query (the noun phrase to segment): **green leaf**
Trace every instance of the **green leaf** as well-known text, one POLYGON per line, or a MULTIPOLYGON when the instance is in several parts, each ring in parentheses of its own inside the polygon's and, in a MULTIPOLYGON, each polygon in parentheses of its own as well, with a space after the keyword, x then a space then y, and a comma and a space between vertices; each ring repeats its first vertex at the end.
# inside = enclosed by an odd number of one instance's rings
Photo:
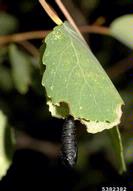
POLYGON ((65 23, 59 26, 55 27, 53 31, 47 36, 45 40, 46 44, 46 48, 42 60, 44 65, 46 65, 46 69, 44 73, 42 81, 42 85, 45 86, 48 99, 47 103, 51 112, 53 116, 63 118, 70 114, 76 119, 80 121, 87 126, 87 131, 91 133, 96 133, 113 127, 120 123, 120 118, 122 114, 121 107, 123 101, 115 88, 107 75, 96 58, 94 56, 84 40, 73 29, 66 21, 65 23))
POLYGON ((16 18, 11 15, 4 12, 0 12, 0 35, 4 35, 14 32, 18 26, 18 22, 16 18))
POLYGON ((10 91, 13 87, 12 77, 10 71, 11 70, 1 65, 0 68, 0 88, 5 91, 10 91))
POLYGON ((120 174, 126 171, 126 166, 124 156, 122 141, 120 132, 119 131, 118 127, 115 127, 111 129, 106 132, 108 133, 112 144, 113 152, 114 154, 115 152, 115 160, 114 160, 118 169, 120 174))
POLYGON ((18 91, 22 94, 28 93, 27 92, 29 88, 29 86, 31 82, 31 65, 30 60, 28 56, 18 49, 16 45, 10 45, 9 48, 9 54, 12 67, 12 75, 14 83, 15 86, 18 91))
MULTIPOLYGON (((95 136, 90 137, 90 136, 86 139, 84 138, 83 142, 80 142, 79 145, 82 148, 79 148, 79 151, 81 151, 81 153, 79 152, 78 168, 84 162, 88 162, 87 156, 91 156, 94 153, 102 151, 100 150, 104 151, 104 154, 106 158, 111 164, 114 168, 118 170, 120 174, 126 171, 126 163, 125 165, 126 154, 130 157, 130 161, 131 160, 133 155, 132 156, 133 151, 132 153, 131 144, 129 148, 130 150, 129 152, 129 149, 127 154, 125 149, 123 149, 122 139, 118 128, 116 127, 113 128, 108 130, 106 130, 100 133, 95 134, 95 136), (124 156, 125 154, 125 158, 124 160, 124 156)), ((128 143, 127 139, 125 142, 128 143)), ((125 138, 125 134, 124 137, 122 138, 125 138)), ((132 142, 133 144, 133 141, 132 142)))
POLYGON ((130 15, 125 15, 118 18, 113 21, 110 26, 110 32, 112 36, 118 40, 123 43, 130 48, 133 48, 133 14, 128 14, 130 15))
POLYGON ((9 158, 9 156, 6 151, 8 150, 6 150, 7 148, 5 147, 8 145, 8 148, 10 145, 10 153, 14 152, 13 151, 11 145, 10 143, 9 145, 9 140, 11 138, 11 134, 9 134, 8 135, 8 137, 6 136, 7 134, 7 130, 8 132, 9 133, 9 131, 9 130, 7 126, 7 120, 6 116, 1 112, 3 111, 0 111, 0 179, 5 175, 7 171, 11 164, 11 154, 9 158), (5 143, 7 143, 8 141, 8 143, 7 145, 5 143), (8 138, 8 140, 6 139, 8 138))

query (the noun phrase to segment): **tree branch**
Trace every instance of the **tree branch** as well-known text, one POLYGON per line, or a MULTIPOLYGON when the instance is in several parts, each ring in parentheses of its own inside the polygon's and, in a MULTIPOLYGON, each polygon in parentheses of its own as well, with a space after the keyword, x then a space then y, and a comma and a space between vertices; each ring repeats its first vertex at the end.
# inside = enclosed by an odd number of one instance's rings
POLYGON ((9 43, 14 42, 18 42, 34 39, 41 39, 45 37, 50 31, 30 31, 32 32, 27 32, 21 33, 10 35, 0 36, 0 45, 9 43))
POLYGON ((34 57, 37 57, 38 58, 40 54, 39 55, 39 50, 31 43, 28 41, 23 41, 19 42, 16 42, 19 44, 28 52, 34 57))
POLYGON ((56 158, 59 154, 60 150, 60 146, 59 144, 55 144, 51 142, 47 141, 38 140, 25 133, 20 131, 20 133, 18 130, 16 138, 16 143, 15 148, 16 146, 16 150, 21 149, 31 149, 42 153, 47 156, 51 158, 56 158))
POLYGON ((63 23, 59 17, 58 16, 56 12, 55 14, 55 12, 45 0, 39 0, 40 3, 43 8, 49 16, 57 25, 61 25, 63 23))
MULTIPOLYGON (((20 33, 9 35, 0 36, 0 45, 3 45, 9 43, 16 42, 20 42, 28 40, 37 39, 42 39, 51 31, 49 30, 43 30, 39 31, 32 31, 28 32, 20 33)), ((111 35, 109 31, 109 28, 101 26, 83 26, 79 27, 79 28, 82 33, 92 33, 104 35, 111 35)))
POLYGON ((62 12, 68 21, 73 27, 79 35, 83 38, 81 33, 80 32, 80 31, 72 17, 64 5, 61 1, 62 0, 55 0, 55 1, 62 12))

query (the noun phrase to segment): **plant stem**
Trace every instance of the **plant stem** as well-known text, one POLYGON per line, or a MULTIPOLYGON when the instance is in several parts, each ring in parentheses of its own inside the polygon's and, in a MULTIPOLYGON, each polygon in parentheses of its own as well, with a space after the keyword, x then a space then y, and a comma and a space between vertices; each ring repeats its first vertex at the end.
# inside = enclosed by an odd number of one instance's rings
POLYGON ((54 144, 48 141, 44 141, 38 140, 25 133, 21 131, 17 131, 16 134, 16 144, 15 146, 16 150, 21 149, 25 149, 25 148, 37 151, 42 153, 47 156, 51 158, 55 158, 59 155, 60 149, 60 145, 58 144, 54 144))
MULTIPOLYGON (((20 33, 9 35, 0 36, 0 45, 3 45, 9 43, 16 42, 20 42, 28 40, 37 39, 42 39, 51 31, 49 30, 43 30, 39 31, 32 31, 28 32, 20 33)), ((79 28, 82 33, 92 33, 104 35, 108 35, 112 36, 111 35, 108 28, 107 27, 97 26, 83 26, 79 27, 79 28)))
POLYGON ((110 31, 108 27, 98 26, 93 25, 91 26, 86 25, 84 26, 79 27, 81 32, 84 33, 93 33, 98 34, 111 36, 111 35, 110 31))
POLYGON ((19 44, 28 52, 34 57, 37 57, 38 58, 40 54, 39 55, 39 50, 31 43, 28 41, 23 41, 19 42, 16 42, 19 44))
POLYGON ((72 17, 64 5, 61 1, 62 0, 55 0, 55 1, 62 12, 68 21, 73 27, 76 31, 81 37, 82 39, 83 37, 80 31, 72 17))
POLYGON ((45 0, 39 0, 39 1, 43 8, 49 16, 57 25, 61 25, 63 23, 59 17, 55 12, 45 0))
POLYGON ((11 35, 0 36, 0 45, 9 43, 14 42, 18 42, 34 39, 41 39, 45 37, 50 31, 46 30, 47 31, 33 31, 21 33, 19 33, 11 35))

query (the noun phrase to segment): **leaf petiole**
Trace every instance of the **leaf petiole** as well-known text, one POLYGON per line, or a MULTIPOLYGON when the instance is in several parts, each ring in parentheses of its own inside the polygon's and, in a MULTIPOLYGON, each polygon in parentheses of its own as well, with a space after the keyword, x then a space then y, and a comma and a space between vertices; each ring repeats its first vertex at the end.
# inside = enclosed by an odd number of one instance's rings
POLYGON ((63 22, 62 21, 57 14, 56 12, 55 14, 55 12, 48 3, 44 0, 39 0, 40 3, 43 8, 49 16, 54 22, 55 23, 58 25, 61 25, 63 22))

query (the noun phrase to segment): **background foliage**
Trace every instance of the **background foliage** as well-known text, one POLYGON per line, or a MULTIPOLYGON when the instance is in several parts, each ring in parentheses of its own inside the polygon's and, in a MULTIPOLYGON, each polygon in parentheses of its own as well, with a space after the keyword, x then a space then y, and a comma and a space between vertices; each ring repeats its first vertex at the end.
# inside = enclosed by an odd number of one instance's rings
MULTIPOLYGON (((24 189, 33 186, 39 189, 43 187, 51 189, 51 184, 59 190, 98 190, 102 185, 113 186, 129 186, 131 189, 132 183, 133 153, 132 145, 133 143, 133 135, 132 130, 133 120, 132 116, 133 108, 132 97, 133 59, 132 50, 120 42, 109 36, 85 33, 85 37, 93 52, 105 69, 120 93, 125 102, 124 112, 120 129, 122 135, 128 172, 123 175, 118 174, 114 164, 115 162, 111 143, 105 133, 105 132, 94 135, 87 134, 85 129, 78 124, 77 130, 79 149, 78 163, 75 169, 66 169, 59 164, 58 159, 60 144, 60 139, 63 120, 52 118, 47 108, 45 97, 45 91, 41 85, 43 67, 39 62, 39 50, 42 40, 33 40, 16 43, 0 44, 0 109, 6 117, 8 126, 15 132, 16 148, 13 159, 13 163, 6 175, 1 181, 0 185, 1 189, 14 190, 18 190, 20 186, 24 189)), ((54 24, 44 12, 37 1, 31 1, 22 0, 18 1, 12 0, 0 0, 0 35, 4 35, 28 31, 41 30, 48 30, 53 28, 54 24)), ((114 1, 98 0, 72 0, 74 1, 64 0, 63 2, 68 8, 78 25, 85 25, 102 22, 104 26, 110 26, 113 20, 120 16, 132 13, 133 2, 125 0, 112 0, 114 1)), ((51 0, 49 2, 55 9, 63 20, 65 19, 55 3, 51 0)), ((10 133, 6 136, 5 140, 9 140, 10 133)))

